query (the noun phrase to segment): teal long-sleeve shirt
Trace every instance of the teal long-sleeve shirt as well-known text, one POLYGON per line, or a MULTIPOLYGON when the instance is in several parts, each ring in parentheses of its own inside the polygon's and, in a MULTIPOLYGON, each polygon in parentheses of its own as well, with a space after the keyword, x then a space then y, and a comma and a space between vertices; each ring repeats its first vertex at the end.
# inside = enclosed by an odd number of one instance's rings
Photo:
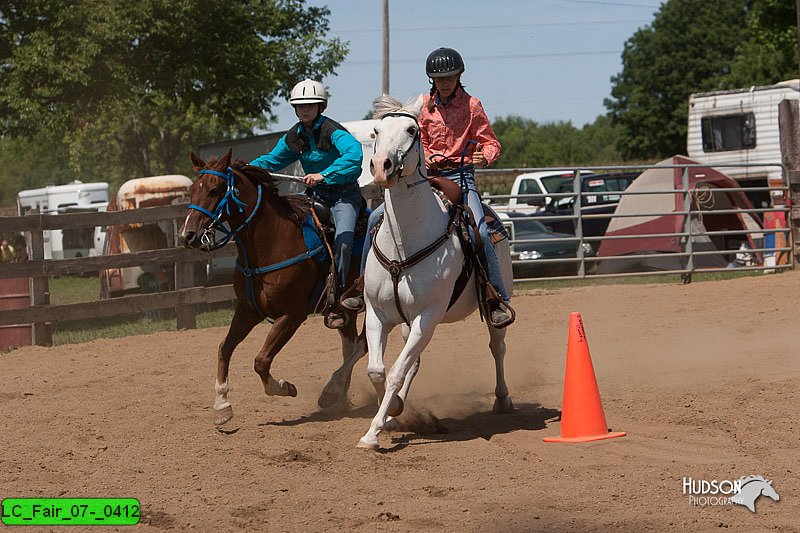
MULTIPOLYGON (((299 160, 306 174, 318 173, 323 176, 325 183, 332 185, 345 185, 356 183, 362 171, 362 163, 363 155, 361 143, 351 134, 343 129, 337 129, 330 134, 331 147, 325 152, 318 147, 314 134, 306 136, 301 123, 297 123, 294 127, 308 141, 309 149, 298 153, 292 150, 287 143, 287 135, 282 136, 273 150, 253 160, 250 164, 271 171, 279 170, 299 160)), ((320 115, 313 125, 312 130, 319 130, 321 126, 327 117, 320 115)))

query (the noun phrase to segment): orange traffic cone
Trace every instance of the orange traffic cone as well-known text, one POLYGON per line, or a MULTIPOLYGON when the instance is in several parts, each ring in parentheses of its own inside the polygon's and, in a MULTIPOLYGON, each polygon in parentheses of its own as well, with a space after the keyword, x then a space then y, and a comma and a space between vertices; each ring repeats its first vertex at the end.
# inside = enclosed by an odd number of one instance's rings
POLYGON ((580 312, 571 312, 562 408, 560 436, 544 438, 544 442, 584 442, 624 436, 625 432, 609 432, 607 425, 591 360, 589 349, 580 312))

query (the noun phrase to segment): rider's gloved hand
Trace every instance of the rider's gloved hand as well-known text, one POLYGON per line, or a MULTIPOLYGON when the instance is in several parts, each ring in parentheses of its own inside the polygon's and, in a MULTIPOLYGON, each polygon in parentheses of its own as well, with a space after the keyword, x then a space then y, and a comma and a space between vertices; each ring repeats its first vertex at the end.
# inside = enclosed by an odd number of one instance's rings
POLYGON ((317 173, 313 174, 309 174, 304 177, 303 180, 306 185, 312 187, 318 184, 324 180, 324 177, 320 174, 317 173))

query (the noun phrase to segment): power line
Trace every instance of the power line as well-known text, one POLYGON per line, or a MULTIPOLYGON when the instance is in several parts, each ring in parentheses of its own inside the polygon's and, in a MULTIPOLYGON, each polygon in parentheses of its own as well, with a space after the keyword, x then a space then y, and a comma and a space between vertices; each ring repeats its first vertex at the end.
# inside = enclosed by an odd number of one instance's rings
POLYGON ((616 2, 597 0, 557 0, 555 1, 568 2, 590 4, 594 4, 615 6, 636 7, 653 9, 657 9, 661 6, 656 6, 639 4, 622 2, 616 2))
MULTIPOLYGON (((608 20, 604 21, 589 20, 583 21, 548 22, 540 23, 510 24, 482 25, 452 26, 447 27, 448 30, 466 30, 499 29, 519 28, 532 27, 565 26, 595 25, 606 24, 641 24, 651 22, 648 20, 608 20)), ((402 28, 392 28, 392 32, 421 31, 442 31, 442 26, 424 26, 426 27, 402 28)), ((349 33, 374 33, 381 32, 381 29, 347 29, 343 30, 332 30, 332 33, 338 34, 349 33)))
MULTIPOLYGON (((608 55, 611 54, 620 54, 621 52, 617 50, 611 51, 596 51, 574 52, 561 52, 533 54, 513 54, 497 55, 471 56, 465 57, 465 61, 486 60, 513 59, 552 57, 583 56, 608 55)), ((360 61, 351 61, 346 64, 353 65, 370 65, 382 62, 378 60, 362 60, 360 61)), ((417 63, 421 60, 417 59, 402 59, 392 60, 392 63, 417 63)))

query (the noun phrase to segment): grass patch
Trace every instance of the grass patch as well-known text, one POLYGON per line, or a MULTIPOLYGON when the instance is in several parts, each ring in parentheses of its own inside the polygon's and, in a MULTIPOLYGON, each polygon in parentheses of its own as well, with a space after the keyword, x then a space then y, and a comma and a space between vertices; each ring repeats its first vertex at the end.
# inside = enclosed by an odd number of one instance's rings
MULTIPOLYGON (((80 343, 102 338, 116 338, 170 331, 176 331, 176 322, 171 308, 150 312, 145 315, 108 317, 101 317, 94 319, 62 322, 53 325, 53 345, 80 343)), ((554 289, 603 285, 632 285, 669 283, 681 284, 680 275, 653 275, 623 278, 592 278, 565 280, 543 280, 515 284, 516 290, 554 289)), ((99 279, 95 277, 85 278, 69 276, 50 279, 51 303, 55 305, 99 300, 99 279)), ((197 313, 197 328, 229 326, 233 315, 233 306, 197 313)), ((695 273, 692 277, 692 282, 704 282, 764 275, 762 271, 749 271, 733 270, 729 272, 695 273)))
POLYGON ((49 279, 50 301, 51 305, 60 305, 100 300, 100 281, 98 275, 89 277, 67 276, 54 277, 49 279))
MULTIPOLYGON (((87 320, 61 322, 53 325, 53 346, 68 344, 80 343, 103 338, 107 339, 149 334, 177 330, 176 321, 170 309, 156 310, 148 316, 129 316, 103 317, 87 320), (159 318, 157 311, 161 311, 164 318, 159 318)), ((230 324, 233 314, 233 307, 197 313, 196 319, 198 328, 225 326, 230 324)))
MULTIPOLYGON (((53 325, 53 345, 61 345, 86 342, 102 338, 116 338, 170 331, 176 331, 176 321, 172 309, 161 309, 143 314, 95 318, 91 319, 60 322, 53 325)), ((100 283, 98 277, 61 276, 49 279, 50 297, 50 305, 62 305, 100 300, 100 283)), ((197 313, 197 328, 226 326, 230 324, 234 312, 232 307, 218 309, 197 313)), ((221 304, 215 304, 216 308, 221 304)))
MULTIPOLYGON (((538 281, 516 283, 514 287, 521 290, 566 288, 586 286, 617 285, 666 284, 681 284, 681 278, 680 274, 655 274, 646 276, 623 277, 609 278, 597 278, 590 276, 584 279, 554 280, 543 279, 538 281)), ((753 277, 779 274, 787 270, 779 271, 774 274, 764 274, 764 271, 756 270, 741 270, 731 269, 730 271, 718 272, 694 272, 691 283, 715 281, 748 277, 753 277)))

